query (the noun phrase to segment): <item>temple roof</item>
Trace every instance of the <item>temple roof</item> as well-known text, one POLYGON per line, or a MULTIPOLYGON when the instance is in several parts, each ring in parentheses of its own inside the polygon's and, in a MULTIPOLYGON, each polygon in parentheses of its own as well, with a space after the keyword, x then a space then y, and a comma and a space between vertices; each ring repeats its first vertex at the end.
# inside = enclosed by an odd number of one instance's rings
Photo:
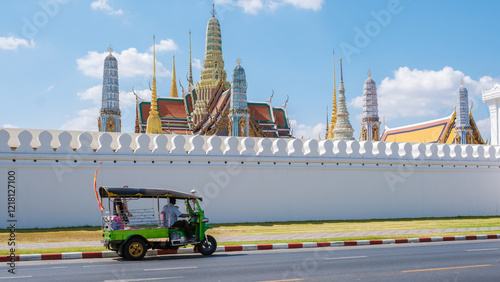
POLYGON ((274 122, 274 116, 272 113, 272 106, 266 102, 248 102, 248 107, 251 114, 254 120, 261 122, 274 122))
POLYGON ((447 143, 452 143, 454 134, 450 134, 454 128, 455 112, 452 113, 452 114, 446 117, 429 121, 393 128, 386 128, 380 141, 397 142, 433 143, 444 143, 439 141, 442 140, 447 143))

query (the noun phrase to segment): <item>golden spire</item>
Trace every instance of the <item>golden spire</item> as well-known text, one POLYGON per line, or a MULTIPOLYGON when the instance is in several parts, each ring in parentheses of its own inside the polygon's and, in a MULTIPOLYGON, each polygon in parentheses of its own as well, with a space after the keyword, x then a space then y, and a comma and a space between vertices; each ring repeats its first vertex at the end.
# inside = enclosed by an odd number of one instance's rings
POLYGON ((178 96, 178 92, 176 82, 175 62, 175 54, 173 57, 173 61, 172 78, 172 82, 171 86, 170 97, 174 97, 177 98, 178 96))
POLYGON ((148 119, 147 120, 147 124, 146 133, 156 134, 160 134, 163 133, 162 130, 161 120, 160 119, 157 104, 156 81, 155 75, 156 71, 156 67, 155 66, 156 62, 155 57, 155 36, 153 36, 154 43, 153 46, 154 55, 153 53, 154 66, 154 70, 152 90, 152 95, 151 106, 148 119))
POLYGON ((189 72, 189 82, 193 85, 192 67, 191 50, 191 30, 189 30, 189 60, 190 67, 189 72))
POLYGON ((333 81, 334 79, 333 91, 332 116, 330 124, 328 128, 328 134, 327 138, 329 139, 333 139, 334 135, 333 131, 336 123, 337 117, 337 107, 336 88, 336 84, 335 65, 335 60, 334 55, 335 53, 333 49, 333 81))
POLYGON ((114 51, 111 44, 110 45, 108 49, 110 55, 112 55, 113 50, 114 51))
POLYGON ((462 77, 460 83, 462 87, 464 82, 462 77))
POLYGON ((371 77, 371 70, 369 68, 368 75, 370 79, 371 77))

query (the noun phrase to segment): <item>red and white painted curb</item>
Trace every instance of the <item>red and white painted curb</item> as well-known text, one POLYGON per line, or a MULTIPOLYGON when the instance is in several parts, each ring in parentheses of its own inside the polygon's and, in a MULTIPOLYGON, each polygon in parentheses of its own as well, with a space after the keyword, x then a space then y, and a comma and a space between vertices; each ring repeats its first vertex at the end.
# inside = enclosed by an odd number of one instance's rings
MULTIPOLYGON (((455 241, 468 240, 500 239, 500 234, 494 234, 490 235, 472 235, 454 236, 432 237, 401 239, 364 240, 352 241, 316 242, 292 243, 264 244, 243 245, 225 246, 218 246, 216 252, 248 251, 286 249, 327 247, 350 246, 372 245, 387 244, 416 243, 429 242, 455 241)), ((0 262, 8 262, 13 260, 18 261, 56 260, 71 259, 105 258, 118 257, 115 251, 100 251, 98 252, 83 252, 61 253, 37 254, 25 254, 12 256, 4 255, 0 256, 0 262)), ((169 254, 185 254, 198 252, 192 248, 180 248, 177 250, 152 250, 147 252, 147 256, 153 256, 169 254)))

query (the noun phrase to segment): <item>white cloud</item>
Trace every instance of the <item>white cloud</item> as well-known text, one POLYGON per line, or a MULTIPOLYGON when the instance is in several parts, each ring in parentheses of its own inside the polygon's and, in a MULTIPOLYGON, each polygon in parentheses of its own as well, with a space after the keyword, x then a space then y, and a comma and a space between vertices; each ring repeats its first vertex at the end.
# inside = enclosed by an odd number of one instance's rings
MULTIPOLYGON (((132 91, 128 92, 123 91, 120 91, 120 97, 119 95, 120 101, 120 107, 128 107, 134 105, 134 110, 135 108, 135 102, 136 104, 135 96, 132 91)), ((139 102, 143 101, 147 101, 151 100, 151 91, 148 89, 145 89, 141 90, 134 90, 135 92, 138 96, 139 102)))
POLYGON ((55 85, 54 84, 50 86, 45 90, 46 93, 50 92, 53 88, 54 90, 55 85))
POLYGON ((476 124, 484 140, 485 141, 490 140, 491 136, 491 122, 490 118, 484 118, 486 119, 476 121, 476 124))
POLYGON ((192 64, 194 68, 201 70, 202 66, 201 61, 200 59, 193 58, 192 60, 192 64))
MULTIPOLYGON (((173 39, 168 38, 165 40, 160 40, 160 44, 155 44, 156 52, 160 52, 160 53, 164 52, 175 51, 178 49, 178 45, 175 43, 173 39)), ((153 46, 151 46, 149 50, 152 54, 153 50, 153 46)))
MULTIPOLYGON (((102 85, 96 85, 76 94, 80 100, 90 100, 96 106, 78 111, 77 117, 67 121, 59 128, 63 130, 92 131, 97 131, 98 120, 100 113, 100 109, 102 101, 102 85)), ((132 92, 120 91, 119 100, 120 98, 120 107, 122 110, 122 119, 125 117, 127 108, 133 106, 133 112, 135 117, 135 96, 132 92)), ((151 95, 150 90, 135 90, 139 97, 139 101, 150 99, 151 95)), ((8 125, 4 125, 6 128, 8 125)))
POLYGON ((290 4, 299 9, 308 9, 316 11, 321 10, 324 0, 284 0, 283 3, 290 4))
POLYGON ((60 128, 62 130, 89 131, 98 131, 98 124, 99 110, 98 106, 93 108, 80 110, 78 113, 78 116, 64 123, 60 128))
POLYGON ((107 3, 109 1, 107 0, 97 0, 91 3, 91 8, 94 10, 102 10, 106 12, 110 15, 121 15, 123 14, 123 10, 119 9, 118 10, 114 9, 107 3))
POLYGON ((298 124, 296 120, 291 120, 291 126, 293 130, 293 135, 295 138, 314 139, 318 139, 320 136, 323 140, 324 139, 326 132, 326 126, 325 124, 319 123, 313 126, 309 125, 302 124, 298 124))
POLYGON ((10 124, 3 124, 2 128, 18 128, 20 127, 10 124))
MULTIPOLYGON (((457 90, 460 85, 460 81, 463 77, 464 85, 468 90, 470 99, 481 95, 481 91, 491 89, 495 83, 499 83, 500 80, 485 76, 476 81, 471 78, 460 71, 447 66, 442 69, 437 71, 429 70, 421 70, 415 69, 411 70, 407 67, 402 67, 395 71, 393 78, 388 77, 384 78, 378 87, 379 116, 383 117, 387 120, 393 120, 398 118, 411 117, 423 117, 438 118, 438 115, 447 110, 451 113, 457 102, 457 90)), ((350 100, 349 105, 355 108, 362 108, 362 95, 350 100)))
POLYGON ((256 14, 262 10, 267 11, 274 11, 279 8, 284 6, 291 5, 297 9, 301 9, 317 11, 321 10, 324 2, 324 0, 217 0, 214 2, 218 5, 238 6, 243 9, 244 13, 256 14))
POLYGON ((234 0, 216 0, 213 2, 217 5, 222 4, 232 4, 232 1, 234 0))
MULTIPOLYGON (((124 50, 120 53, 113 53, 118 62, 118 71, 119 78, 125 78, 142 76, 147 77, 152 76, 153 72, 153 55, 148 53, 139 53, 136 48, 131 48, 124 50)), ((95 51, 89 51, 86 56, 78 59, 77 60, 78 69, 82 71, 85 75, 98 78, 102 78, 103 74, 104 59, 109 53, 107 52, 99 53, 95 51)), ((167 70, 161 63, 157 61, 156 66, 157 76, 166 77, 171 76, 171 71, 167 70)))
MULTIPOLYGON (((78 92, 77 95, 81 100, 89 100, 97 106, 101 106, 102 100, 102 85, 101 84, 94 86, 87 89, 82 92, 78 92)), ((124 91, 120 91, 119 96, 120 108, 125 108, 130 106, 135 105, 135 96, 132 91, 128 92, 124 91)), ((146 100, 146 97, 151 96, 150 91, 145 89, 143 90, 135 90, 136 94, 138 95, 140 100, 146 100)))
POLYGON ((255 14, 264 7, 263 2, 262 0, 239 0, 237 3, 237 5, 243 9, 245 13, 254 14, 255 14))
POLYGON ((15 36, 11 36, 9 37, 0 37, 0 49, 7 50, 16 50, 20 47, 33 48, 35 47, 35 43, 33 39, 29 42, 27 40, 19 38, 13 37, 15 36))
POLYGON ((102 101, 102 85, 100 84, 89 88, 82 92, 78 92, 77 95, 81 100, 90 100, 96 105, 100 105, 102 101))

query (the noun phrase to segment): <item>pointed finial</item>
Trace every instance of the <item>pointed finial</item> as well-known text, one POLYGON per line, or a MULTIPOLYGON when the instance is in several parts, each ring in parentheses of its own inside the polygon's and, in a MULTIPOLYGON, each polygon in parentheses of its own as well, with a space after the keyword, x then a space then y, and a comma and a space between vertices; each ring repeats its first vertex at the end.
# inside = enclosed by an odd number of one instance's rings
POLYGON ((240 66, 241 60, 240 56, 239 58, 238 56, 237 62, 238 66, 240 66))
POLYGON ((114 50, 113 49, 111 43, 108 49, 109 54, 111 55, 114 50))
POLYGON ((153 35, 153 51, 154 55, 153 53, 154 65, 154 76, 153 76, 155 79, 156 62, 155 57, 155 35, 153 35))
POLYGON ((464 82, 462 77, 460 82, 461 86, 463 86, 463 82, 464 82))
POLYGON ((193 84, 192 66, 191 49, 191 31, 189 28, 189 61, 189 78, 188 80, 190 84, 193 84))
POLYGON ((342 58, 340 58, 340 81, 343 82, 343 77, 342 62, 342 58))
POLYGON ((371 70, 369 68, 368 75, 370 79, 371 77, 371 70))
POLYGON ((216 12, 215 9, 215 1, 213 4, 213 8, 212 12, 211 12, 213 17, 215 17, 216 12))

